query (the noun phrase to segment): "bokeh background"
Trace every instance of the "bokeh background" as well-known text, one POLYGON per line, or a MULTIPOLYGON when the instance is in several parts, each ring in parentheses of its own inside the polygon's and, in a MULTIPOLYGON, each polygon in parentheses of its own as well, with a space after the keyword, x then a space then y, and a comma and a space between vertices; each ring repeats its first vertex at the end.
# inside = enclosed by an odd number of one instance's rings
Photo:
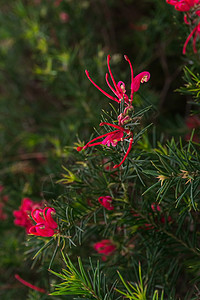
MULTIPOLYGON (((191 108, 187 97, 173 91, 184 85, 182 69, 187 60, 182 55, 182 49, 188 29, 182 26, 183 15, 176 11, 163 0, 8 0, 1 0, 0 22, 0 176, 1 193, 0 217, 1 244, 0 249, 0 299, 44 299, 35 292, 24 287, 13 277, 17 273, 32 282, 39 276, 41 287, 48 276, 47 265, 37 265, 37 261, 33 264, 30 251, 26 246, 26 233, 24 228, 15 226, 13 212, 19 208, 22 198, 29 197, 37 202, 55 198, 61 193, 62 187, 56 184, 62 171, 62 164, 67 161, 77 141, 88 137, 100 121, 100 111, 109 107, 109 101, 91 85, 85 74, 85 69, 89 70, 93 80, 106 90, 105 75, 107 71, 106 56, 111 54, 111 64, 115 79, 130 83, 130 73, 128 65, 122 55, 127 54, 133 64, 135 74, 145 70, 151 72, 151 79, 138 94, 135 101, 143 100, 154 107, 151 120, 166 137, 184 137, 188 132, 186 120, 191 108)), ((193 53, 189 46, 188 51, 193 53)))

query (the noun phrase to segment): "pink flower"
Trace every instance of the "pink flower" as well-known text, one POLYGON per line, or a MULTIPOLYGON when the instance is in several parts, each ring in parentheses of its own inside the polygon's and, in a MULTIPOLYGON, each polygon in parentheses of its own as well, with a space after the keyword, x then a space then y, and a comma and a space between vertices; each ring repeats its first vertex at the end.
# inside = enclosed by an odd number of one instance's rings
POLYGON ((185 55, 187 46, 191 38, 193 37, 193 49, 194 53, 197 53, 196 44, 197 37, 200 35, 200 23, 198 17, 196 19, 196 16, 200 16, 200 1, 198 0, 166 0, 167 3, 173 5, 174 5, 175 9, 186 13, 184 16, 184 21, 186 24, 194 27, 191 32, 188 36, 184 44, 183 49, 183 55, 184 53, 185 55), (188 22, 188 17, 191 20, 189 21, 188 22), (195 25, 196 22, 196 27, 195 25))
POLYGON ((52 216, 53 215, 55 214, 55 209, 50 207, 46 207, 45 209, 36 209, 32 211, 31 215, 33 219, 36 223, 36 225, 31 227, 29 230, 29 233, 34 235, 46 237, 50 237, 57 233, 57 229, 58 225, 54 220, 52 216))
POLYGON ((61 21, 64 23, 67 23, 69 20, 69 15, 67 13, 63 12, 61 12, 59 16, 61 21))
POLYGON ((30 228, 33 224, 32 220, 30 219, 30 215, 33 209, 34 209, 37 207, 41 207, 42 205, 42 203, 37 203, 33 202, 30 198, 23 198, 22 201, 22 203, 19 209, 19 210, 12 211, 15 218, 14 223, 15 225, 25 227, 27 233, 28 233, 30 228))
POLYGON ((125 138, 128 139, 129 139, 129 146, 127 151, 124 157, 120 163, 120 164, 114 166, 113 168, 117 168, 117 167, 121 166, 127 157, 131 149, 133 141, 132 135, 131 131, 120 126, 113 124, 105 122, 100 123, 100 126, 107 125, 108 125, 117 129, 111 132, 109 132, 91 140, 85 146, 81 147, 77 147, 77 151, 80 151, 89 147, 90 147, 98 145, 107 145, 109 148, 111 144, 114 148, 116 146, 119 141, 123 141, 125 138), (94 142, 102 138, 104 138, 103 141, 98 142, 94 142), (128 134, 126 135, 128 136, 124 137, 124 133, 128 134))
POLYGON ((109 74, 108 73, 106 73, 106 81, 108 86, 115 95, 115 97, 110 95, 99 87, 90 77, 89 73, 86 69, 85 72, 88 78, 94 86, 110 99, 115 101, 119 103, 124 99, 125 103, 128 104, 132 103, 133 99, 134 92, 137 92, 140 86, 140 84, 148 81, 150 77, 150 73, 146 71, 143 72, 139 74, 134 78, 132 65, 130 61, 126 55, 124 55, 125 60, 129 63, 130 68, 131 72, 131 91, 130 98, 127 96, 124 82, 120 81, 117 84, 116 82, 111 71, 110 64, 110 60, 111 56, 109 54, 107 57, 107 62, 109 74), (112 87, 109 81, 109 75, 112 81, 114 87, 112 87))
POLYGON ((188 11, 196 5, 200 4, 199 3, 199 0, 166 0, 167 3, 171 5, 174 5, 175 9, 179 11, 187 12, 188 11))
POLYGON ((198 23, 193 29, 189 35, 188 36, 184 44, 183 49, 183 54, 187 53, 186 52, 186 48, 188 44, 188 43, 193 36, 193 49, 194 53, 197 53, 196 44, 197 36, 200 35, 200 23, 198 23))
POLYGON ((102 256, 102 260, 104 260, 104 262, 107 258, 107 256, 109 256, 116 250, 116 246, 113 244, 111 240, 107 239, 103 240, 94 244, 94 249, 100 254, 105 254, 102 256))
POLYGON ((115 207, 111 205, 111 204, 113 200, 111 196, 101 196, 103 197, 99 197, 98 200, 100 204, 108 210, 113 210, 114 208, 115 207))

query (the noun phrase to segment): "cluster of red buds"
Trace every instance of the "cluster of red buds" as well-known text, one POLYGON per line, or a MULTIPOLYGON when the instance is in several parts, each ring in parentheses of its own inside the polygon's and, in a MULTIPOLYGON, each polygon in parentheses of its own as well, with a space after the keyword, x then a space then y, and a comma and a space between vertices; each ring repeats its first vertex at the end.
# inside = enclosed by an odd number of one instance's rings
POLYGON ((55 216, 55 209, 50 207, 45 207, 43 210, 42 207, 44 206, 43 202, 37 203, 33 202, 30 198, 23 198, 22 201, 21 205, 19 209, 14 211, 13 214, 15 218, 14 223, 15 225, 25 227, 27 235, 28 234, 29 234, 46 237, 50 237, 59 231, 57 230, 58 224, 54 221, 53 216, 54 214, 55 216), (33 219, 36 223, 36 225, 34 225, 33 219))
POLYGON ((100 91, 107 97, 112 100, 120 104, 123 100, 124 102, 125 108, 123 112, 118 117, 118 124, 119 125, 105 122, 102 122, 98 125, 102 126, 107 125, 115 129, 115 130, 106 133, 95 138, 88 142, 85 146, 81 147, 77 147, 77 151, 80 151, 89 147, 100 145, 105 145, 109 147, 111 146, 116 147, 119 141, 123 142, 124 140, 128 140, 129 144, 127 151, 124 156, 121 162, 112 168, 117 168, 121 166, 127 157, 132 148, 133 140, 133 134, 131 130, 125 126, 130 120, 129 111, 133 109, 132 105, 134 93, 138 91, 141 83, 147 82, 150 77, 150 73, 146 71, 142 72, 134 77, 132 65, 129 59, 125 54, 124 59, 129 63, 131 74, 131 92, 129 98, 126 92, 126 88, 124 82, 120 81, 117 84, 114 78, 110 66, 110 55, 108 55, 107 60, 108 70, 110 74, 106 73, 106 81, 108 86, 114 94, 115 96, 110 95, 99 87, 91 78, 88 71, 85 71, 88 78, 95 87, 100 91), (113 88, 109 81, 109 76, 111 79, 113 84, 113 88), (100 141, 98 140, 103 139, 100 141))
POLYGON ((189 25, 192 29, 185 42, 183 48, 183 54, 187 53, 186 52, 186 48, 191 38, 193 37, 193 49, 194 53, 197 53, 196 44, 197 37, 200 35, 200 0, 166 0, 167 3, 174 6, 177 11, 181 11, 185 13, 184 18, 184 20, 185 24, 189 25))

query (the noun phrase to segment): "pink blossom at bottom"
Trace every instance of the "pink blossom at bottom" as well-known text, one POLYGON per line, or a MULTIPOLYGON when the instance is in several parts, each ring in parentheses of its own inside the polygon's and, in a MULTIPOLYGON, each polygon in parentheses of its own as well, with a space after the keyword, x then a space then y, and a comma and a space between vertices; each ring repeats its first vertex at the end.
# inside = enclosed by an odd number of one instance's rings
POLYGON ((107 256, 109 256, 116 250, 116 246, 113 244, 111 240, 107 239, 103 240, 94 244, 94 249, 100 254, 105 254, 102 256, 102 260, 104 260, 104 262, 107 258, 107 256))
POLYGON ((33 202, 30 198, 23 198, 21 204, 21 205, 19 208, 19 210, 15 210, 13 211, 13 215, 15 218, 14 223, 15 225, 25 227, 27 233, 29 233, 29 230, 33 224, 32 219, 31 221, 30 215, 32 211, 33 210, 37 208, 42 207, 42 203, 37 203, 33 202))
POLYGON ((29 234, 38 235, 36 236, 50 237, 59 231, 57 230, 58 224, 54 220, 52 216, 53 215, 56 213, 54 208, 48 207, 47 207, 43 209, 36 209, 32 211, 31 215, 33 219, 36 223, 36 225, 31 227, 29 230, 29 234))

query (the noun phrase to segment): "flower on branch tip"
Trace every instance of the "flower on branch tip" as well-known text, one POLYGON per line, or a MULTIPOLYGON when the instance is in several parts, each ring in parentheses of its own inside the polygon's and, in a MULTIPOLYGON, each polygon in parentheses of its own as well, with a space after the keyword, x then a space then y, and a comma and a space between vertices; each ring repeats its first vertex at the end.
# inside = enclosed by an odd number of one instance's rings
POLYGON ((98 198, 99 203, 108 210, 114 210, 114 206, 111 205, 111 204, 113 200, 111 196, 102 196, 98 198))
POLYGON ((124 157, 120 163, 120 164, 114 166, 113 168, 117 168, 117 167, 121 166, 127 157, 132 147, 133 140, 133 136, 132 132, 128 129, 126 129, 121 126, 105 122, 103 122, 99 124, 100 126, 107 125, 108 125, 117 129, 113 131, 112 131, 95 138, 88 142, 85 146, 81 147, 77 147, 77 151, 80 151, 88 148, 89 147, 95 146, 98 145, 107 145, 109 148, 112 144, 113 147, 115 147, 119 141, 123 141, 125 139, 129 139, 129 146, 127 151, 124 157), (100 139, 103 138, 105 138, 101 141, 95 142, 100 139), (124 133, 128 134, 126 135, 128 136, 124 137, 124 133))
POLYGON ((29 234, 38 235, 36 236, 50 237, 54 235, 54 234, 58 232, 57 230, 58 224, 54 220, 52 216, 53 215, 55 215, 55 209, 50 207, 46 207, 45 209, 36 209, 32 211, 31 215, 33 219, 36 223, 36 225, 31 227, 29 230, 29 234))
POLYGON ((150 73, 146 71, 140 73, 135 77, 134 77, 132 65, 127 55, 124 55, 125 60, 129 63, 130 68, 131 72, 131 91, 130 98, 127 96, 124 82, 120 81, 117 84, 113 76, 110 66, 110 60, 111 56, 109 54, 107 57, 107 62, 109 74, 107 72, 106 75, 106 82, 108 86, 114 94, 115 96, 116 97, 112 96, 100 88, 91 78, 88 71, 86 69, 85 71, 86 75, 93 85, 99 90, 106 96, 110 99, 114 101, 120 103, 124 98, 124 100, 127 105, 131 103, 132 103, 133 99, 134 92, 137 92, 139 88, 141 83, 147 82, 150 78, 150 73), (109 75, 111 79, 113 84, 113 88, 111 85, 109 81, 109 75))
POLYGON ((185 56, 187 46, 191 38, 193 37, 193 49, 194 53, 197 53, 196 44, 197 37, 200 35, 200 25, 199 18, 198 18, 200 15, 200 0, 166 0, 167 3, 174 6, 177 11, 181 11, 186 13, 184 16, 184 20, 185 24, 189 25, 193 25, 194 28, 192 30, 188 36, 184 44, 183 49, 183 53, 185 56), (189 17, 190 21, 188 19, 189 17))
POLYGON ((107 239, 103 240, 101 240, 101 241, 94 244, 94 248, 99 254, 103 254, 102 259, 103 260, 105 261, 107 258, 107 256, 109 256, 116 250, 116 246, 113 244, 111 240, 107 239))

